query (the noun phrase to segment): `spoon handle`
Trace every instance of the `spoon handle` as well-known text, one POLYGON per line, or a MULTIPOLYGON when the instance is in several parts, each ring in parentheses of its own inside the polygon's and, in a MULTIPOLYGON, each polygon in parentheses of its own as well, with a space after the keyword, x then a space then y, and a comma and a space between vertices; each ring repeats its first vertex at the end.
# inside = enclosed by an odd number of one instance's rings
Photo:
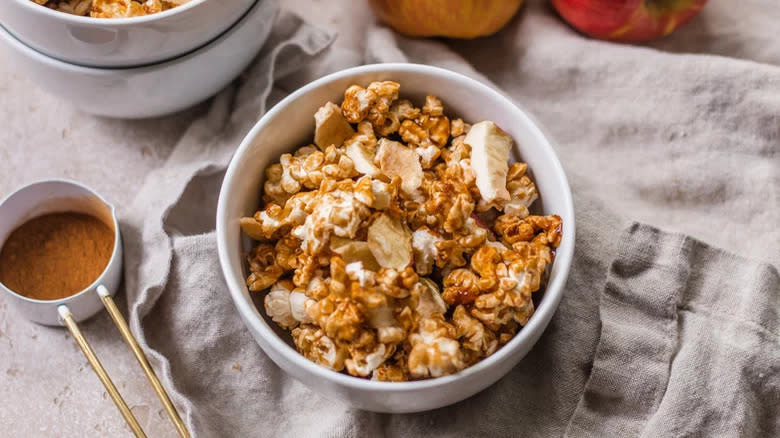
POLYGON ((128 407, 101 363, 80 330, 70 311, 67 306, 62 305, 58 307, 58 311, 62 319, 100 380, 111 397, 130 428, 137 438, 146 438, 146 436, 134 415, 128 407))
POLYGON ((103 285, 99 285, 97 291, 104 305, 124 339, 132 351, 150 383, 164 407, 167 413, 177 430, 181 438, 190 438, 190 434, 164 388, 155 373, 143 351, 129 328, 125 319, 117 307, 108 290, 103 285))

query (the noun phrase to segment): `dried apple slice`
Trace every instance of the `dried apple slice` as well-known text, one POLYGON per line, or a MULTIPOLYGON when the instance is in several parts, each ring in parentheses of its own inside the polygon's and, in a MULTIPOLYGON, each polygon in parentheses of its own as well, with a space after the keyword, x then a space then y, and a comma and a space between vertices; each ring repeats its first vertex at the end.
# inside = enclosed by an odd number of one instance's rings
POLYGON ((412 236, 410 231, 402 224, 397 220, 392 218, 386 214, 382 214, 369 226, 367 240, 369 249, 381 267, 390 268, 401 270, 408 266, 412 261, 412 236))
POLYGON ((369 247, 367 242, 353 240, 334 236, 335 237, 331 237, 330 244, 331 251, 341 256, 345 263, 348 264, 358 261, 362 263, 363 268, 372 271, 379 272, 380 266, 369 247))
POLYGON ((422 185, 423 171, 418 154, 412 149, 398 142, 382 138, 379 142, 377 151, 374 162, 378 162, 382 173, 389 177, 401 176, 401 190, 408 194, 412 194, 422 185))
POLYGON ((353 161, 355 169, 360 173, 373 177, 374 177, 380 173, 380 171, 373 162, 374 158, 374 153, 370 150, 359 141, 350 141, 345 148, 346 155, 353 161))
POLYGON ((509 154, 513 143, 512 138, 491 121, 482 121, 473 125, 463 141, 471 147, 471 163, 476 179, 476 184, 481 196, 486 202, 501 201, 510 201, 510 195, 506 188, 506 180, 508 169, 509 154))
POLYGON ((314 116, 315 120, 315 127, 314 142, 323 152, 329 145, 341 146, 344 140, 348 138, 354 134, 354 130, 344 117, 341 112, 340 108, 332 102, 328 102, 317 111, 314 116))

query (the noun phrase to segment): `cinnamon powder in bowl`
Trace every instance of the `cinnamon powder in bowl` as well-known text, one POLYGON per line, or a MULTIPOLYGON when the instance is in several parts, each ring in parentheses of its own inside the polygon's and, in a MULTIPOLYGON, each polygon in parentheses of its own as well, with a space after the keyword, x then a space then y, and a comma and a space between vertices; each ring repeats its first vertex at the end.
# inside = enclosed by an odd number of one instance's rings
POLYGON ((30 220, 17 228, 11 233, 0 251, 0 282, 13 291, 28 298, 39 300, 55 300, 71 296, 87 288, 100 276, 110 261, 114 247, 115 235, 114 231, 102 221, 88 214, 69 212, 47 214, 30 220))

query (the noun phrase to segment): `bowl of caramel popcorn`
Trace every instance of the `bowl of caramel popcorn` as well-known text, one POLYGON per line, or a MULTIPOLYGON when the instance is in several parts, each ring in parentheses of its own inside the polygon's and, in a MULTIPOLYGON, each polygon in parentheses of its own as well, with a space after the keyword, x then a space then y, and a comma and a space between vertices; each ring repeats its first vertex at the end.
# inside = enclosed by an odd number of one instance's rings
POLYGON ((202 47, 236 24, 253 5, 259 2, 273 2, 277 0, 4 0, 0 11, 0 25, 26 45, 46 55, 61 61, 88 67, 136 67, 172 59, 202 47))
POLYGON ((447 70, 414 64, 382 64, 354 68, 329 75, 294 92, 265 115, 245 138, 228 168, 219 198, 217 229, 220 262, 236 307, 260 346, 283 369, 321 393, 362 409, 383 412, 416 412, 445 406, 470 396, 494 383, 522 359, 544 330, 560 300, 573 253, 574 219, 570 190, 564 172, 546 136, 531 118, 502 94, 477 81, 447 70))

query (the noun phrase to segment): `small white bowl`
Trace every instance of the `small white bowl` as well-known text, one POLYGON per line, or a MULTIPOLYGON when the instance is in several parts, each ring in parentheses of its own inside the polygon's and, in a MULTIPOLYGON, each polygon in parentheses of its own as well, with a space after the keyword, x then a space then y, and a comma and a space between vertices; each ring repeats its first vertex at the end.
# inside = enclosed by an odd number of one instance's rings
POLYGON ((279 367, 325 396, 345 402, 354 407, 379 412, 404 413, 434 409, 460 401, 484 389, 502 377, 524 357, 541 335, 559 304, 573 255, 575 226, 572 199, 566 176, 548 138, 531 118, 501 93, 473 79, 444 69, 412 64, 378 64, 344 70, 317 80, 294 92, 271 109, 253 128, 240 145, 229 166, 220 193, 217 211, 217 239, 220 262, 229 289, 239 313, 257 342, 279 367), (264 169, 283 154, 312 141, 315 111, 327 101, 340 102, 347 87, 353 84, 365 85, 376 80, 393 80, 401 83, 401 95, 422 104, 427 93, 435 94, 443 100, 447 112, 468 121, 493 120, 512 136, 516 143, 515 156, 528 163, 540 193, 539 208, 546 214, 559 214, 563 221, 563 237, 550 274, 549 282, 539 305, 529 322, 508 344, 480 362, 454 375, 412 382, 383 382, 366 380, 335 372, 309 361, 296 351, 289 337, 280 337, 282 331, 256 306, 245 284, 246 275, 244 256, 253 243, 240 232, 239 219, 253 214, 259 207, 264 169))
POLYGON ((194 0, 181 6, 159 13, 140 17, 104 19, 71 15, 41 6, 29 0, 3 0, 0 9, 0 24, 25 44, 49 56, 69 63, 100 67, 131 67, 158 62, 178 56, 200 47, 219 35, 234 24, 251 7, 255 0, 194 0))
MULTIPOLYGON (((66 63, 47 56, 27 46, 0 27, 0 38, 11 50, 13 64, 27 77, 52 94, 70 102, 85 112, 107 117, 128 118, 146 118, 169 114, 189 107, 210 97, 226 86, 245 69, 258 53, 270 33, 278 8, 278 0, 258 0, 236 24, 210 43, 184 56, 160 63, 137 68, 95 68, 66 63)), ((220 3, 216 0, 209 0, 209 3, 220 3)))
POLYGON ((122 242, 115 208, 92 189, 73 181, 58 179, 37 182, 18 189, 0 202, 0 249, 15 229, 31 219, 47 214, 61 212, 77 212, 91 215, 101 220, 113 230, 115 237, 112 255, 106 267, 98 278, 87 288, 71 296, 55 300, 40 300, 28 298, 13 291, 0 282, 0 291, 5 292, 20 313, 29 320, 44 325, 62 325, 58 310, 61 305, 66 305, 77 321, 85 320, 104 308, 96 289, 100 285, 105 286, 112 295, 116 293, 121 280, 123 260, 122 242))

